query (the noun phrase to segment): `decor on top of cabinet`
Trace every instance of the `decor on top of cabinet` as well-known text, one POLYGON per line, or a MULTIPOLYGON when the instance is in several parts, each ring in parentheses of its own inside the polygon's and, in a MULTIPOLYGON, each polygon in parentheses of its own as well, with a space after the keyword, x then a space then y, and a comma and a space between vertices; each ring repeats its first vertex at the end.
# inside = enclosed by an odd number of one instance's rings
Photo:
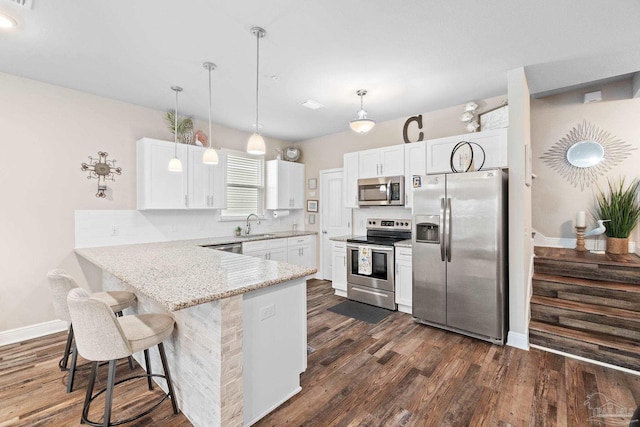
POLYGON ((122 171, 121 167, 115 167, 116 160, 107 160, 108 153, 100 151, 98 153, 98 158, 89 157, 90 164, 84 163, 81 164, 81 171, 89 171, 88 180, 93 178, 98 180, 98 190, 96 194, 96 197, 105 199, 107 187, 105 181, 108 180, 115 181, 114 174, 121 175, 122 171))
POLYGON ((508 107, 506 99, 501 106, 485 112, 479 114, 479 130, 482 131, 505 128, 509 126, 509 122, 508 107))
POLYGON ((177 137, 179 142, 190 145, 194 144, 194 138, 193 121, 191 117, 185 117, 181 118, 178 116, 176 120, 175 109, 170 109, 172 110, 167 111, 165 117, 168 127, 172 134, 176 135, 176 127, 177 129, 177 137))
POLYGON ((480 144, 468 141, 461 141, 456 144, 452 150, 450 158, 450 165, 451 171, 455 173, 464 172, 472 172, 481 170, 485 163, 486 157, 485 151, 480 144))
POLYGON ((301 154, 300 149, 294 146, 289 146, 291 147, 286 147, 283 151, 284 160, 290 161, 293 162, 297 161, 300 157, 301 154))
POLYGON ((478 104, 472 101, 465 104, 464 111, 460 117, 460 121, 466 124, 466 130, 471 133, 476 131, 480 126, 476 118, 476 112, 478 108, 478 104))
POLYGON ((608 192, 606 193, 599 188, 596 197, 596 204, 594 217, 608 221, 605 225, 606 229, 605 233, 607 237, 606 252, 613 254, 624 254, 628 253, 628 240, 629 236, 640 220, 640 197, 638 194, 640 187, 640 181, 636 178, 627 186, 625 186, 625 179, 621 178, 616 182, 608 181, 608 192))
POLYGON ((627 157, 630 151, 637 149, 593 124, 585 121, 577 125, 567 134, 546 151, 540 158, 548 165, 576 187, 580 187, 581 191, 592 184, 602 175, 613 168, 627 157))

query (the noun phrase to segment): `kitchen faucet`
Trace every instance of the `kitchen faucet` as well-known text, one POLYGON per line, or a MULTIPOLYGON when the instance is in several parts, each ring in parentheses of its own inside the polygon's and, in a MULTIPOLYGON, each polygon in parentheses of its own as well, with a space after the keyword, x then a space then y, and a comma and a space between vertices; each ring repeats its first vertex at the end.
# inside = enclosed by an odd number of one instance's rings
POLYGON ((257 214, 253 213, 252 213, 248 215, 246 221, 246 225, 245 234, 248 235, 249 235, 251 230, 250 221, 250 220, 253 215, 256 219, 259 226, 261 223, 259 218, 257 214))

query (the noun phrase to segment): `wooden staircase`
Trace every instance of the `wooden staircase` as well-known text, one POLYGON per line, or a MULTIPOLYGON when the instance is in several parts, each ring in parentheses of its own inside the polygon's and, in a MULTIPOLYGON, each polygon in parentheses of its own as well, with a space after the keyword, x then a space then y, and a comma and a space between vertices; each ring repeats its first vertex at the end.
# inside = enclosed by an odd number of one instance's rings
POLYGON ((577 252, 570 249, 535 247, 533 286, 533 295, 531 299, 531 321, 529 327, 530 343, 622 367, 640 371, 640 258, 636 254, 612 256, 577 252))

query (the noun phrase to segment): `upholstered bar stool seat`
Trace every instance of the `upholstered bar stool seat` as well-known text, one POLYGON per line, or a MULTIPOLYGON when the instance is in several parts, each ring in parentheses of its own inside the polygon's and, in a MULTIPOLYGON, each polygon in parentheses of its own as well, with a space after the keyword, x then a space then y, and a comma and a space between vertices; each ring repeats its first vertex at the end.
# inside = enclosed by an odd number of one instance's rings
POLYGON ((82 357, 93 362, 81 418, 81 422, 96 426, 106 426, 118 425, 138 419, 147 414, 160 405, 166 398, 170 398, 175 415, 178 410, 164 348, 162 341, 170 336, 174 328, 174 320, 171 316, 163 314, 146 314, 117 317, 105 302, 88 294, 84 289, 77 288, 70 291, 67 297, 68 306, 75 332, 78 352, 82 357), (123 420, 111 423, 111 410, 117 360, 141 351, 144 352, 147 371, 146 375, 137 375, 121 380, 116 384, 121 384, 134 379, 147 377, 149 391, 153 389, 152 377, 160 377, 166 380, 168 391, 156 404, 142 413, 123 420), (89 420, 88 415, 92 401, 105 392, 105 405, 103 422, 89 420), (109 368, 106 388, 93 394, 98 363, 109 361, 109 368), (149 356, 149 348, 157 345, 162 365, 164 375, 152 373, 149 356))
MULTIPOLYGON (((59 364, 61 370, 69 370, 69 376, 67 386, 67 393, 72 391, 76 372, 77 354, 74 339, 74 334, 73 327, 67 304, 67 294, 71 289, 80 288, 73 277, 68 274, 65 270, 59 269, 55 269, 48 272, 47 276, 49 284, 56 316, 60 319, 69 323, 69 330, 64 354, 59 364), (67 369, 69 356, 72 356, 71 367, 67 369)), ((130 306, 135 302, 136 298, 135 293, 124 291, 114 291, 110 292, 101 292, 91 293, 92 296, 105 302, 111 309, 115 313, 121 314, 122 310, 130 306)), ((133 369, 133 363, 131 359, 129 361, 131 369, 133 369)))

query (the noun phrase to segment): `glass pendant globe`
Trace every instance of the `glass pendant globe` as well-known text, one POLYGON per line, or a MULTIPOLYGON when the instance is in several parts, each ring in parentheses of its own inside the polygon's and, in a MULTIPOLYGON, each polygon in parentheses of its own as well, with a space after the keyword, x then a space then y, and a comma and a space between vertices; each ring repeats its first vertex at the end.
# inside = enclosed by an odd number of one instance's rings
POLYGON ((219 162, 217 153, 214 149, 210 148, 208 148, 203 154, 202 162, 205 164, 211 165, 215 165, 219 162))
POLYGON ((182 172, 182 164, 179 158, 175 157, 171 159, 169 163, 168 170, 172 172, 182 172))
POLYGON ((350 128, 354 131, 360 134, 363 134, 368 132, 374 127, 376 122, 373 120, 364 118, 366 119, 356 119, 349 122, 350 128))
POLYGON ((263 138, 260 134, 256 132, 249 139, 247 145, 247 153, 255 155, 264 155, 266 151, 265 142, 263 138))

